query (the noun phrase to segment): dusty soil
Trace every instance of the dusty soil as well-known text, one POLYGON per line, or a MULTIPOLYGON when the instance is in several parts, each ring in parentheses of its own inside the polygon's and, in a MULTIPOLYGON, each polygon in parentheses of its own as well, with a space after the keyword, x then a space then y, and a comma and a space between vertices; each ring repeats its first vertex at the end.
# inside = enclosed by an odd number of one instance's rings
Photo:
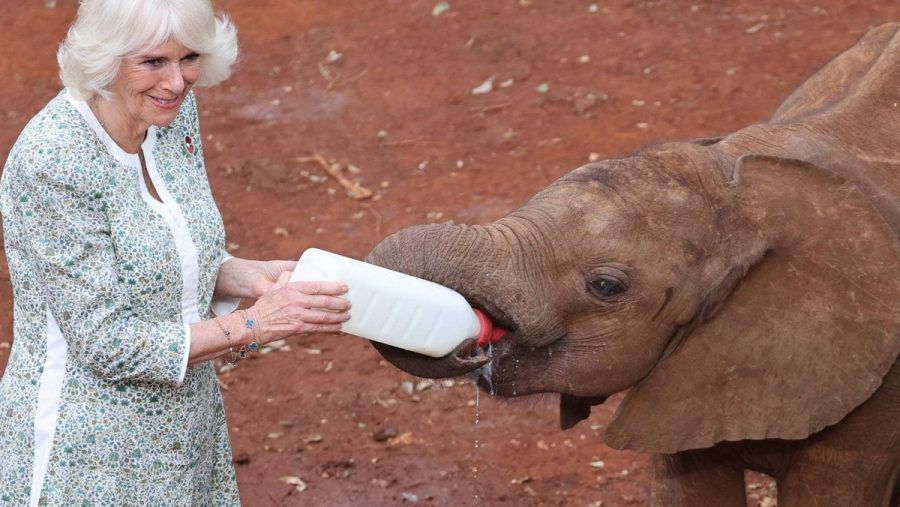
MULTIPOLYGON (((435 16, 437 1, 220 0, 239 28, 243 55, 234 77, 216 88, 198 91, 210 180, 226 224, 231 250, 245 258, 294 258, 311 245, 361 258, 385 235, 411 224, 433 221, 487 223, 511 211, 541 187, 592 157, 612 158, 657 141, 711 136, 766 119, 793 88, 872 26, 900 18, 900 4, 889 0, 675 1, 452 0, 450 9, 435 16), (314 157, 340 164, 342 175, 373 193, 357 201, 314 157), (472 93, 492 77, 490 93, 472 93)), ((415 379, 385 364, 367 343, 350 336, 306 336, 221 374, 243 501, 247 505, 529 505, 624 506, 649 504, 649 461, 647 456, 613 450, 603 445, 602 432, 617 403, 611 400, 573 430, 559 431, 555 397, 502 400, 478 393, 468 378, 435 384, 415 379), (297 477, 306 488, 287 483, 297 477)), ((75 13, 75 0, 4 0, 0 41, 0 163, 24 125, 59 89, 54 53, 75 13)), ((6 363, 11 339, 11 294, 5 260, 0 265, 0 369, 6 363)), ((749 475, 751 505, 772 505, 770 487, 749 475)))

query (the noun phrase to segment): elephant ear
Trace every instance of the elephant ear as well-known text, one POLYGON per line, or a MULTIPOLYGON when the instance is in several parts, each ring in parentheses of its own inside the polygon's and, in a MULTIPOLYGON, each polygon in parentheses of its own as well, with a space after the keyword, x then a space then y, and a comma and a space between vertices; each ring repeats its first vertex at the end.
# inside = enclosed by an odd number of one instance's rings
MULTIPOLYGON (((852 47, 827 64, 788 97, 774 114, 771 122, 784 124, 798 122, 805 118, 832 107, 837 103, 847 100, 848 95, 859 93, 859 85, 852 86, 856 83, 866 83, 865 75, 871 73, 874 67, 881 65, 896 65, 896 58, 880 58, 894 50, 900 45, 895 39, 900 29, 900 23, 890 23, 871 29, 852 47)), ((887 75, 887 71, 873 73, 877 75, 887 75)))
POLYGON ((709 447, 719 442, 752 439, 801 439, 841 420, 876 391, 900 352, 900 247, 897 235, 861 191, 837 176, 805 162, 760 156, 740 158, 731 187, 734 208, 742 220, 728 236, 739 246, 732 255, 732 265, 722 265, 720 283, 711 287, 704 308, 716 307, 716 311, 704 317, 702 309, 681 343, 627 394, 606 431, 606 442, 614 448, 663 453, 709 447))

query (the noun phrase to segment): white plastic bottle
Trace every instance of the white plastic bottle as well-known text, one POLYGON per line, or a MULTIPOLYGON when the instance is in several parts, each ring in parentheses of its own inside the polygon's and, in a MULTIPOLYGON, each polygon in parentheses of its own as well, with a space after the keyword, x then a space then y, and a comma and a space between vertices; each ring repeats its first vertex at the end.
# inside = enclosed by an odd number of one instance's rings
POLYGON ((497 340, 506 332, 502 328, 495 328, 485 314, 471 307, 459 293, 436 283, 315 248, 311 248, 302 253, 290 281, 343 281, 349 286, 348 292, 344 297, 351 302, 351 318, 343 324, 341 331, 432 357, 444 357, 467 339, 474 339, 481 347, 497 340))

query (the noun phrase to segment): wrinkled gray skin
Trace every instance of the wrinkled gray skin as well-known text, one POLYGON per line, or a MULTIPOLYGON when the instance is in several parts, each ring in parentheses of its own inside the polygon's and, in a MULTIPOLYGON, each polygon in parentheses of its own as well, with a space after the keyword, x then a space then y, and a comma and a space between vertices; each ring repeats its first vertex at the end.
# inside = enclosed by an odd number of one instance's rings
POLYGON ((369 261, 439 282, 457 290, 513 332, 494 347, 491 358, 468 342, 445 358, 434 359, 375 344, 384 357, 404 370, 423 377, 457 376, 491 362, 490 374, 480 381, 504 397, 544 392, 561 393, 561 422, 567 428, 589 415, 591 405, 618 391, 630 390, 606 431, 605 442, 614 447, 654 453, 653 505, 710 506, 744 505, 743 469, 765 471, 778 480, 779 505, 885 506, 900 503, 900 365, 900 104, 900 24, 874 28, 858 44, 834 60, 789 97, 767 124, 755 125, 719 139, 660 145, 621 159, 588 164, 560 178, 513 213, 488 226, 433 225, 408 228, 387 238, 370 253, 369 261))

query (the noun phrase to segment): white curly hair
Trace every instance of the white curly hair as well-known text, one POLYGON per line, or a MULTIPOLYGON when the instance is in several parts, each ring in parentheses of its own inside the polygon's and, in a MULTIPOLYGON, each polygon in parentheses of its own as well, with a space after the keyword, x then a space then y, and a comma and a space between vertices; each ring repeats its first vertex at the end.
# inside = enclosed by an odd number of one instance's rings
POLYGON ((83 101, 98 95, 109 99, 108 85, 118 76, 123 58, 160 46, 172 37, 187 48, 199 54, 200 72, 196 86, 212 86, 228 78, 238 55, 236 28, 227 16, 216 15, 211 0, 81 0, 77 16, 57 53, 62 83, 83 101))

